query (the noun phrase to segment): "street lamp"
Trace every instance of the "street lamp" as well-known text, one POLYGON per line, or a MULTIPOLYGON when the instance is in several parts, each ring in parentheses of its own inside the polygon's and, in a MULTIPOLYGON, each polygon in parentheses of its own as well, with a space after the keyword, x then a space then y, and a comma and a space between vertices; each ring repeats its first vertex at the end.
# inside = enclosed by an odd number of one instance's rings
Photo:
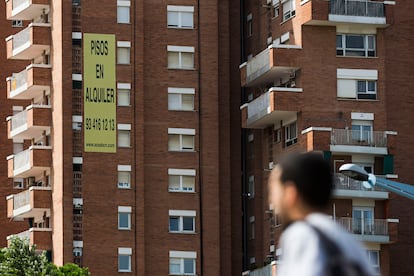
POLYGON ((356 180, 363 181, 364 188, 372 188, 375 186, 379 187, 410 199, 414 201, 414 186, 402 183, 389 180, 384 178, 378 177, 365 171, 363 168, 355 164, 349 163, 343 165, 339 168, 339 172, 340 172, 347 176, 356 180))

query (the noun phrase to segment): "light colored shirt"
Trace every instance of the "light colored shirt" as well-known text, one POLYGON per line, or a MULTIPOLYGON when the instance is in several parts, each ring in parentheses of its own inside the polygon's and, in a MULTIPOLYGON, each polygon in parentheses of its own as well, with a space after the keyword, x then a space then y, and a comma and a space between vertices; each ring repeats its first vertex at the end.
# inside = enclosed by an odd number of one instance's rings
POLYGON ((347 232, 335 223, 327 216, 317 213, 306 216, 306 222, 298 221, 289 226, 282 234, 280 244, 282 252, 280 264, 277 267, 277 276, 323 276, 325 264, 328 257, 319 242, 318 234, 306 223, 309 223, 321 230, 330 240, 336 243, 341 252, 352 260, 360 264, 360 267, 366 270, 368 275, 375 275, 371 266, 368 261, 366 253, 358 241, 356 241, 352 235, 347 232))

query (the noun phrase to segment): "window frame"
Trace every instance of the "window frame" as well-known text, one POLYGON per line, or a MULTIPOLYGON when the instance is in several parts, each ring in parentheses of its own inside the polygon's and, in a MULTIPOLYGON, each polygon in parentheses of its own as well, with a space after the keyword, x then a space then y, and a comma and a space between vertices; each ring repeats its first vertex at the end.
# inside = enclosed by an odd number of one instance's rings
POLYGON ((358 57, 362 58, 377 57, 377 50, 376 35, 374 34, 361 34, 341 33, 337 33, 335 38, 341 37, 341 46, 336 45, 336 56, 341 57, 358 57), (347 37, 351 37, 349 36, 356 36, 363 37, 364 48, 353 48, 347 47, 347 37), (373 46, 371 49, 369 45, 370 43, 370 39, 372 39, 372 42, 373 46), (362 55, 357 55, 358 52, 364 54, 362 55), (355 53, 353 54, 348 54, 347 56, 347 52, 351 53, 355 53), (338 53, 342 52, 342 54, 338 53))
POLYGON ((195 216, 184 216, 170 215, 169 218, 169 233, 189 234, 191 234, 195 233, 195 216), (184 218, 191 218, 192 220, 192 230, 185 230, 184 227, 184 218), (171 218, 178 218, 178 230, 171 230, 171 226, 170 222, 171 218))
POLYGON ((282 1, 283 16, 283 20, 281 21, 285 22, 295 17, 296 13, 295 0, 285 0, 287 1, 282 1), (285 12, 285 6, 286 8, 289 2, 290 3, 290 7, 285 12))
POLYGON ((375 80, 357 80, 356 83, 357 87, 356 91, 357 97, 357 99, 362 100, 360 99, 369 100, 377 100, 377 81, 375 80), (361 91, 359 90, 360 86, 359 84, 361 83, 364 82, 365 84, 365 91, 361 91), (370 84, 374 83, 374 90, 370 90, 370 84))
POLYGON ((174 257, 170 257, 169 260, 169 275, 196 275, 196 259, 194 258, 174 257), (171 260, 179 261, 180 268, 180 272, 179 273, 175 273, 171 272, 171 260), (193 264, 193 269, 192 273, 185 272, 185 264, 184 266, 185 260, 191 260, 193 264))
POLYGON ((168 191, 171 192, 176 192, 191 193, 195 193, 196 179, 196 170, 192 169, 183 169, 185 170, 179 169, 169 169, 168 172, 168 178, 169 176, 168 185, 168 191), (192 190, 186 190, 183 188, 184 184, 183 177, 192 177, 194 182, 193 185, 192 190), (178 176, 179 178, 179 189, 175 190, 171 188, 170 176, 178 176))
POLYGON ((168 87, 168 110, 171 111, 194 111, 195 109, 195 89, 193 88, 182 88, 168 87), (192 108, 190 109, 183 108, 183 96, 186 95, 191 95, 192 97, 192 108), (175 108, 171 106, 170 108, 170 95, 178 95, 179 99, 179 107, 175 108))
POLYGON ((168 128, 168 151, 173 152, 194 152, 196 147, 195 142, 195 129, 191 129, 173 128, 168 128), (183 145, 183 138, 184 136, 193 138, 192 139, 192 148, 184 148, 183 145), (174 149, 170 148, 170 139, 175 138, 177 137, 178 134, 178 143, 179 145, 178 149, 174 149))
POLYGON ((288 147, 293 145, 297 143, 298 139, 298 134, 297 121, 284 125, 285 139, 285 146, 288 147), (293 125, 295 129, 295 136, 292 135, 292 129, 293 125))
POLYGON ((167 48, 167 65, 168 69, 191 70, 195 70, 195 47, 189 46, 180 46, 168 45, 167 48), (171 53, 177 53, 178 55, 178 65, 176 66, 170 65, 169 60, 169 54, 171 53), (183 53, 191 55, 192 65, 188 67, 184 66, 183 65, 183 53))
POLYGON ((122 212, 118 211, 118 230, 131 230, 131 212, 122 212), (127 219, 127 226, 122 226, 121 223, 121 216, 123 216, 125 215, 127 219))
POLYGON ((131 24, 131 17, 130 0, 118 0, 117 3, 117 24, 131 24), (127 21, 120 21, 119 13, 120 9, 119 11, 120 8, 127 8, 128 10, 128 16, 127 21))
POLYGON ((131 42, 129 41, 117 41, 117 45, 116 60, 116 64, 119 65, 130 65, 131 63, 131 42), (119 50, 121 50, 122 49, 126 49, 127 51, 128 58, 128 62, 120 62, 120 59, 119 61, 121 54, 120 56, 119 50))
POLYGON ((118 248, 118 272, 132 272, 132 248, 118 248), (121 262, 120 258, 123 257, 128 257, 128 268, 124 269, 121 269, 120 264, 121 266, 121 262))
POLYGON ((167 28, 176 29, 194 29, 194 6, 182 6, 168 5, 167 8, 167 28), (182 17, 183 13, 187 13, 191 14, 192 21, 192 25, 190 26, 183 26, 182 17), (176 25, 169 24, 169 14, 172 13, 177 14, 177 20, 178 24, 176 25))

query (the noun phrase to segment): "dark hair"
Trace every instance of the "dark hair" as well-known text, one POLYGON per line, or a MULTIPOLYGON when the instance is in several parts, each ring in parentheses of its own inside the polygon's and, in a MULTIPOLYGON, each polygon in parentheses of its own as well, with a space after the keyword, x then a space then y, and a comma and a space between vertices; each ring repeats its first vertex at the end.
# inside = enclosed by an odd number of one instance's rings
POLYGON ((280 178, 282 185, 285 185, 287 181, 291 181, 296 187, 300 196, 306 205, 312 208, 323 209, 328 206, 333 186, 333 177, 331 168, 329 164, 323 157, 322 153, 314 152, 308 152, 306 153, 292 153, 286 156, 280 161, 279 166, 281 169, 281 174, 280 178))

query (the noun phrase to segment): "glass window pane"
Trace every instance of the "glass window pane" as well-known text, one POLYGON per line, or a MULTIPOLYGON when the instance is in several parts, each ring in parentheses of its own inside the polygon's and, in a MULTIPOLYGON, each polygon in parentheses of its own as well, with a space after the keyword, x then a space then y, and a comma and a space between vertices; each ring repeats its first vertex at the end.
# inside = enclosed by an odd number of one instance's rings
POLYGON ((184 273, 191 274, 195 274, 195 260, 193 259, 184 259, 184 273))
POLYGON ((190 135, 182 135, 182 150, 194 150, 194 136, 190 135))
POLYGON ((131 270, 131 266, 130 264, 131 260, 131 256, 129 255, 119 255, 118 258, 118 270, 121 271, 129 271, 131 270))
POLYGON ((169 175, 169 190, 171 191, 175 191, 180 190, 180 176, 176 175, 169 175))
POLYGON ((129 106, 130 104, 130 90, 128 89, 118 89, 118 106, 129 106))
POLYGON ((126 6, 118 6, 117 9, 117 22, 120 23, 130 23, 130 8, 126 6))
POLYGON ((176 151, 181 150, 180 145, 179 139, 179 135, 175 134, 170 134, 168 138, 169 138, 168 143, 168 149, 171 150, 176 151))
POLYGON ((185 191, 189 191, 190 192, 194 191, 195 183, 195 177, 193 176, 182 176, 182 184, 183 188, 181 188, 185 191))
POLYGON ((177 110, 181 109, 180 98, 180 94, 168 94, 168 109, 171 110, 177 110))
POLYGON ((193 110, 194 108, 194 95, 190 94, 182 94, 182 109, 185 110, 193 110))
POLYGON ((130 229, 130 213, 118 213, 118 228, 121 229, 130 229))
POLYGON ((194 68, 194 62, 193 58, 194 54, 193 53, 183 52, 181 53, 182 63, 182 68, 194 68))
POLYGON ((375 49, 375 36, 369 36, 367 37, 368 43, 368 49, 375 49))
POLYGON ((380 265, 379 264, 378 251, 368 251, 369 255, 369 260, 371 264, 371 265, 376 266, 380 265))
POLYGON ((168 68, 179 68, 179 53, 177 52, 168 52, 168 68))
POLYGON ((130 184, 130 172, 121 171, 119 172, 118 173, 118 187, 125 188, 129 188, 130 184))
POLYGON ((366 91, 366 81, 357 81, 357 92, 360 93, 365 93, 366 91))
POLYGON ((346 48, 355 48, 364 49, 364 36, 360 35, 347 35, 346 38, 346 48))
POLYGON ((336 35, 336 47, 338 48, 342 48, 342 35, 336 35))
POLYGON ((118 146, 121 147, 129 147, 130 145, 130 133, 131 132, 127 131, 118 130, 118 146))
POLYGON ((170 217, 169 220, 169 231, 180 231, 179 226, 179 217, 170 217))
POLYGON ((124 47, 118 47, 117 50, 117 56, 118 64, 129 64, 130 62, 130 48, 124 47))
POLYGON ((368 81, 368 91, 371 92, 375 92, 376 90, 376 82, 374 81, 368 81))
POLYGON ((188 28, 193 28, 193 13, 191 12, 182 12, 181 15, 181 27, 188 28))
POLYGON ((194 231, 194 217, 183 217, 183 231, 194 231))
POLYGON ((167 19, 168 23, 168 26, 171 27, 177 27, 179 26, 178 13, 179 12, 173 11, 168 11, 167 19))
POLYGON ((170 270, 170 274, 181 274, 180 267, 181 267, 180 263, 180 259, 174 258, 170 258, 170 265, 169 263, 170 270))

